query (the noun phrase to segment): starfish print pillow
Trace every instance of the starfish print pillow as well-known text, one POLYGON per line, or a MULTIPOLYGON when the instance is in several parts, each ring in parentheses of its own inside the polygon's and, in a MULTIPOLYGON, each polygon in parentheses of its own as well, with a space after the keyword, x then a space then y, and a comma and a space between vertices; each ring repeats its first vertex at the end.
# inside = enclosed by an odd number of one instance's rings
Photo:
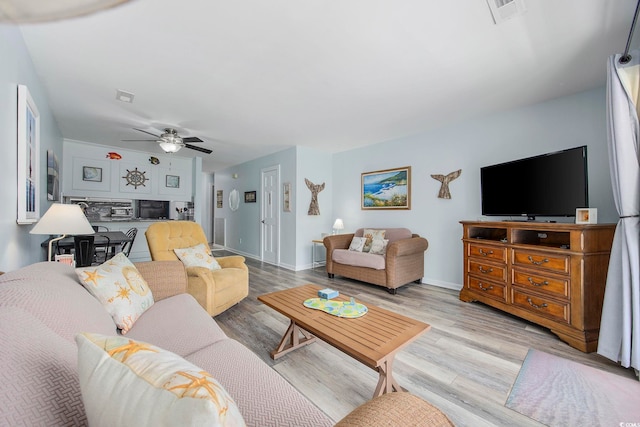
POLYGON ((143 312, 153 305, 154 301, 152 293, 147 283, 130 260, 124 254, 120 253, 99 266, 84 267, 75 269, 81 283, 94 297, 98 299, 113 319, 117 327, 121 330, 122 334, 126 334, 143 312))
POLYGON ((235 402, 222 385, 207 372, 175 354, 150 344, 120 336, 108 336, 90 333, 83 333, 76 336, 78 348, 78 373, 82 397, 89 424, 93 426, 211 426, 244 427, 245 423, 235 402))

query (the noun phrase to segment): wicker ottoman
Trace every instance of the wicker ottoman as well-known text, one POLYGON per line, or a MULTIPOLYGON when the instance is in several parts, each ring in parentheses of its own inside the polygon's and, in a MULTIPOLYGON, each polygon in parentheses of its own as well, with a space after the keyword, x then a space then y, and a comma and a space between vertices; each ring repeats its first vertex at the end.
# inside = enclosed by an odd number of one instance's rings
POLYGON ((406 392, 393 392, 384 394, 371 400, 357 408, 334 426, 337 427, 364 427, 392 426, 405 427, 434 426, 450 427, 454 425, 444 413, 426 401, 416 396, 406 392))

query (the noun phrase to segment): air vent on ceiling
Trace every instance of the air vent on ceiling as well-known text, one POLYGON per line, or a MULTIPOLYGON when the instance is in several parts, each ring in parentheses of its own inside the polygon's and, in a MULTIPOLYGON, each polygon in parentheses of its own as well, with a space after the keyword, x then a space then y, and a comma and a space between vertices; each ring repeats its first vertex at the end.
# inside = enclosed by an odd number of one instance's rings
POLYGON ((523 0, 487 0, 487 2, 491 11, 495 24, 499 24, 505 21, 525 13, 527 11, 523 0))
POLYGON ((121 90, 116 90, 116 99, 120 101, 128 103, 132 103, 135 95, 133 93, 121 90))

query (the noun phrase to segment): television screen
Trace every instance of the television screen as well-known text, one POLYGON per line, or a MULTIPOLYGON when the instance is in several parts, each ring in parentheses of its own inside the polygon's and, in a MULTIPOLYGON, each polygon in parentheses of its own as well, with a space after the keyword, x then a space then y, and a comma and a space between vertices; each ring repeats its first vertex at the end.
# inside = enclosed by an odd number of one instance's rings
POLYGON ((530 219, 540 216, 575 216, 576 208, 588 207, 587 146, 579 147, 481 168, 481 184, 482 214, 489 216, 526 216, 530 219))

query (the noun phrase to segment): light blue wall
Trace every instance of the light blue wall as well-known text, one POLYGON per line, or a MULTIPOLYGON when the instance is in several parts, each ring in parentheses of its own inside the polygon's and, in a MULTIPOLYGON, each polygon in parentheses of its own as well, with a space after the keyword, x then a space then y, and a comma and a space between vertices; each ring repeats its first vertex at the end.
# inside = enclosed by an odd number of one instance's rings
POLYGON ((46 151, 52 149, 59 159, 62 160, 62 137, 49 107, 47 97, 36 73, 20 32, 16 27, 0 25, 0 140, 3 146, 3 154, 0 158, 0 170, 2 171, 3 183, 0 187, 0 237, 3 247, 0 251, 0 270, 5 271, 12 270, 36 262, 44 260, 45 256, 39 244, 48 236, 28 234, 33 225, 16 225, 17 199, 17 187, 16 183, 17 169, 17 85, 22 84, 26 85, 39 111, 41 132, 40 139, 40 214, 45 213, 51 203, 46 201, 46 151))
MULTIPOLYGON (((460 123, 420 135, 382 143, 336 154, 333 158, 333 180, 336 184, 333 194, 334 216, 342 217, 348 230, 364 227, 406 227, 428 239, 430 245, 425 257, 425 282, 459 289, 462 283, 462 231, 459 220, 499 220, 504 218, 481 217, 480 190, 480 167, 492 164, 583 145, 588 145, 589 192, 590 206, 598 208, 599 222, 617 222, 617 216, 613 200, 609 171, 605 125, 605 88, 598 88, 583 93, 460 123), (397 167, 412 166, 412 209, 407 211, 364 211, 360 209, 360 173, 397 167), (431 178, 429 174, 445 174, 462 168, 462 175, 450 184, 452 199, 448 200, 436 198, 441 183, 431 178)), ((572 222, 573 218, 561 219, 553 220, 572 222)))
MULTIPOLYGON (((304 147, 297 147, 297 178, 295 185, 297 197, 294 201, 296 212, 296 237, 295 241, 296 249, 296 270, 311 268, 312 264, 312 240, 321 238, 323 233, 330 233, 334 220, 333 198, 334 184, 332 178, 332 154, 320 150, 304 147), (318 194, 318 204, 321 215, 308 215, 309 206, 311 201, 311 192, 306 185, 305 178, 317 185, 325 184, 325 189, 318 194)), ((316 259, 320 258, 321 249, 317 248, 316 259)))
MULTIPOLYGON (((277 166, 280 170, 280 187, 283 182, 295 182, 296 148, 292 148, 229 168, 215 173, 215 191, 223 190, 223 207, 214 209, 216 219, 225 218, 226 222, 226 246, 241 254, 254 258, 260 259, 260 236, 261 170, 277 166), (228 197, 231 189, 236 189, 240 192, 241 198, 239 209, 234 212, 229 209, 228 197), (257 203, 244 203, 244 195, 245 191, 257 191, 257 203), (232 177, 237 173, 237 178, 232 177)), ((280 216, 280 264, 288 268, 293 268, 296 262, 295 233, 295 220, 290 220, 295 214, 295 209, 290 213, 283 213, 282 209, 278 209, 280 216)), ((281 201, 276 202, 281 206, 281 201)))

